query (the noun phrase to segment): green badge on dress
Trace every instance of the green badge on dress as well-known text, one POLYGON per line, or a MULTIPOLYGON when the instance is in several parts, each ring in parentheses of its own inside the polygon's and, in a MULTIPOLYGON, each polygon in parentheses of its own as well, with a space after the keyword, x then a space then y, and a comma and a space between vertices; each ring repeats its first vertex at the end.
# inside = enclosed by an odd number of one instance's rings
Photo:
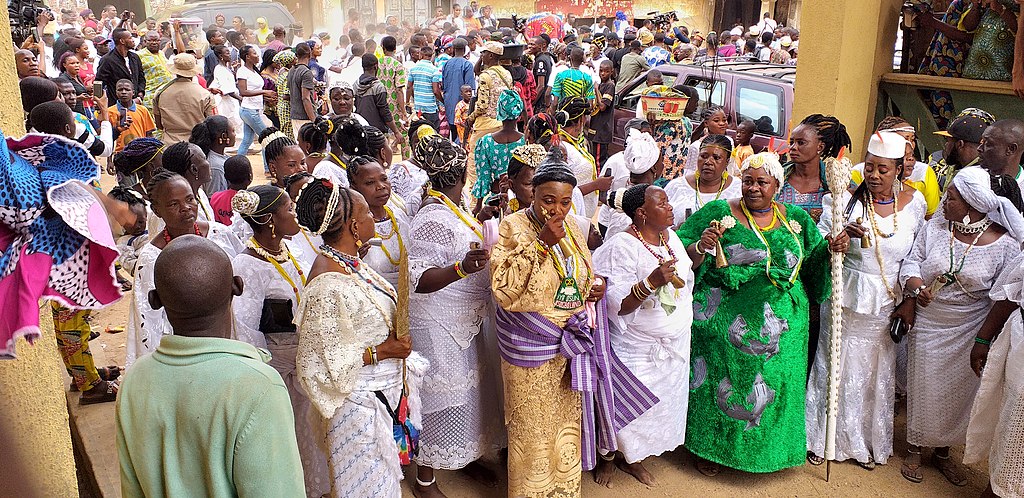
POLYGON ((574 310, 582 306, 583 302, 579 289, 575 279, 571 277, 567 277, 562 279, 561 283, 555 295, 554 304, 555 309, 569 311, 574 310))

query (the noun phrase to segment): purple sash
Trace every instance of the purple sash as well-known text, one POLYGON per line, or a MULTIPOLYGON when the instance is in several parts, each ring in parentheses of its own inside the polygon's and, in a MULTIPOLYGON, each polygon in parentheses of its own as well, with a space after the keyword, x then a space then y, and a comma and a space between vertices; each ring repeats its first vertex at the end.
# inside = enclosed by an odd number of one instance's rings
POLYGON ((598 447, 609 452, 617 450, 615 434, 658 402, 658 398, 634 376, 631 372, 615 355, 610 346, 607 323, 607 305, 603 300, 597 304, 596 328, 590 328, 585 310, 571 316, 563 330, 538 313, 510 312, 497 307, 497 334, 501 356, 512 365, 529 368, 537 367, 560 354, 569 359, 572 389, 582 393, 582 461, 584 470, 589 471, 595 467, 598 447))

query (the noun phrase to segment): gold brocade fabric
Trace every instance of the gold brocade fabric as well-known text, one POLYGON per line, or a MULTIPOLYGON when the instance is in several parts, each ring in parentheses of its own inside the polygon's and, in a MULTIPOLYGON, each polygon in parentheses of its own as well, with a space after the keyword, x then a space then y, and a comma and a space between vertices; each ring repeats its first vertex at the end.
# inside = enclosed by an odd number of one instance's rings
MULTIPOLYGON (((499 227, 499 240, 491 252, 492 288, 496 303, 506 310, 516 312, 537 312, 558 326, 564 326, 568 319, 579 310, 557 310, 553 308, 554 297, 561 281, 554 262, 549 255, 543 253, 538 245, 538 232, 533 226, 524 209, 504 218, 499 227)), ((584 234, 572 216, 568 216, 565 221, 567 237, 572 237, 583 251, 588 263, 591 258, 584 234)), ((588 275, 584 268, 577 268, 577 283, 583 296, 588 296, 593 280, 593 274, 588 275)))
MULTIPOLYGON (((501 360, 505 391, 505 413, 509 447, 508 468, 510 497, 579 497, 581 492, 581 395, 571 389, 567 358, 559 355, 541 366, 533 368, 518 367, 501 360)), ((509 311, 538 313, 562 327, 577 310, 554 310, 554 297, 561 281, 551 255, 545 254, 537 244, 538 233, 527 216, 527 210, 521 210, 503 219, 499 228, 499 240, 492 250, 491 256, 493 293, 499 306, 509 311)), ((588 262, 591 257, 582 231, 571 215, 565 222, 567 235, 581 247, 588 262)), ((576 274, 581 295, 588 296, 594 276, 584 268, 578 268, 576 274)))
POLYGON ((517 367, 503 360, 501 364, 505 387, 505 408, 508 439, 508 497, 579 497, 581 492, 581 395, 570 389, 570 376, 567 369, 568 361, 564 356, 557 356, 541 366, 534 368, 517 367))

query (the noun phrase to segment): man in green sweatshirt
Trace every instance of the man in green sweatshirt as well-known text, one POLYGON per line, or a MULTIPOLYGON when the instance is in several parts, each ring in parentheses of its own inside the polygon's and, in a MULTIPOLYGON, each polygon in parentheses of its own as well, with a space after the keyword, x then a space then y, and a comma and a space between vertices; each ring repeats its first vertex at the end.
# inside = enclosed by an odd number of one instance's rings
POLYGON ((164 336, 155 352, 138 360, 125 376, 119 392, 116 409, 117 442, 123 496, 304 497, 303 477, 288 392, 278 372, 266 364, 267 354, 248 344, 230 339, 233 319, 230 304, 233 297, 241 294, 243 282, 232 274, 230 260, 220 248, 206 238, 190 235, 177 237, 162 251, 155 264, 155 289, 147 297, 155 309, 164 308, 175 335, 164 336))

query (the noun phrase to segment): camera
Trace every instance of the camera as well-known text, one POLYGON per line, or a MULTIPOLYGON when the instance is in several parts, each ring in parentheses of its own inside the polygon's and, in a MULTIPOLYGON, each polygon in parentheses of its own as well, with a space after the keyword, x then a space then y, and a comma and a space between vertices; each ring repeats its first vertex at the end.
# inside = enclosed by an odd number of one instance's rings
POLYGON ((33 35, 32 29, 37 26, 37 18, 41 15, 46 15, 50 21, 55 21, 55 14, 40 0, 8 0, 8 10, 13 41, 17 45, 21 45, 25 40, 33 35))

